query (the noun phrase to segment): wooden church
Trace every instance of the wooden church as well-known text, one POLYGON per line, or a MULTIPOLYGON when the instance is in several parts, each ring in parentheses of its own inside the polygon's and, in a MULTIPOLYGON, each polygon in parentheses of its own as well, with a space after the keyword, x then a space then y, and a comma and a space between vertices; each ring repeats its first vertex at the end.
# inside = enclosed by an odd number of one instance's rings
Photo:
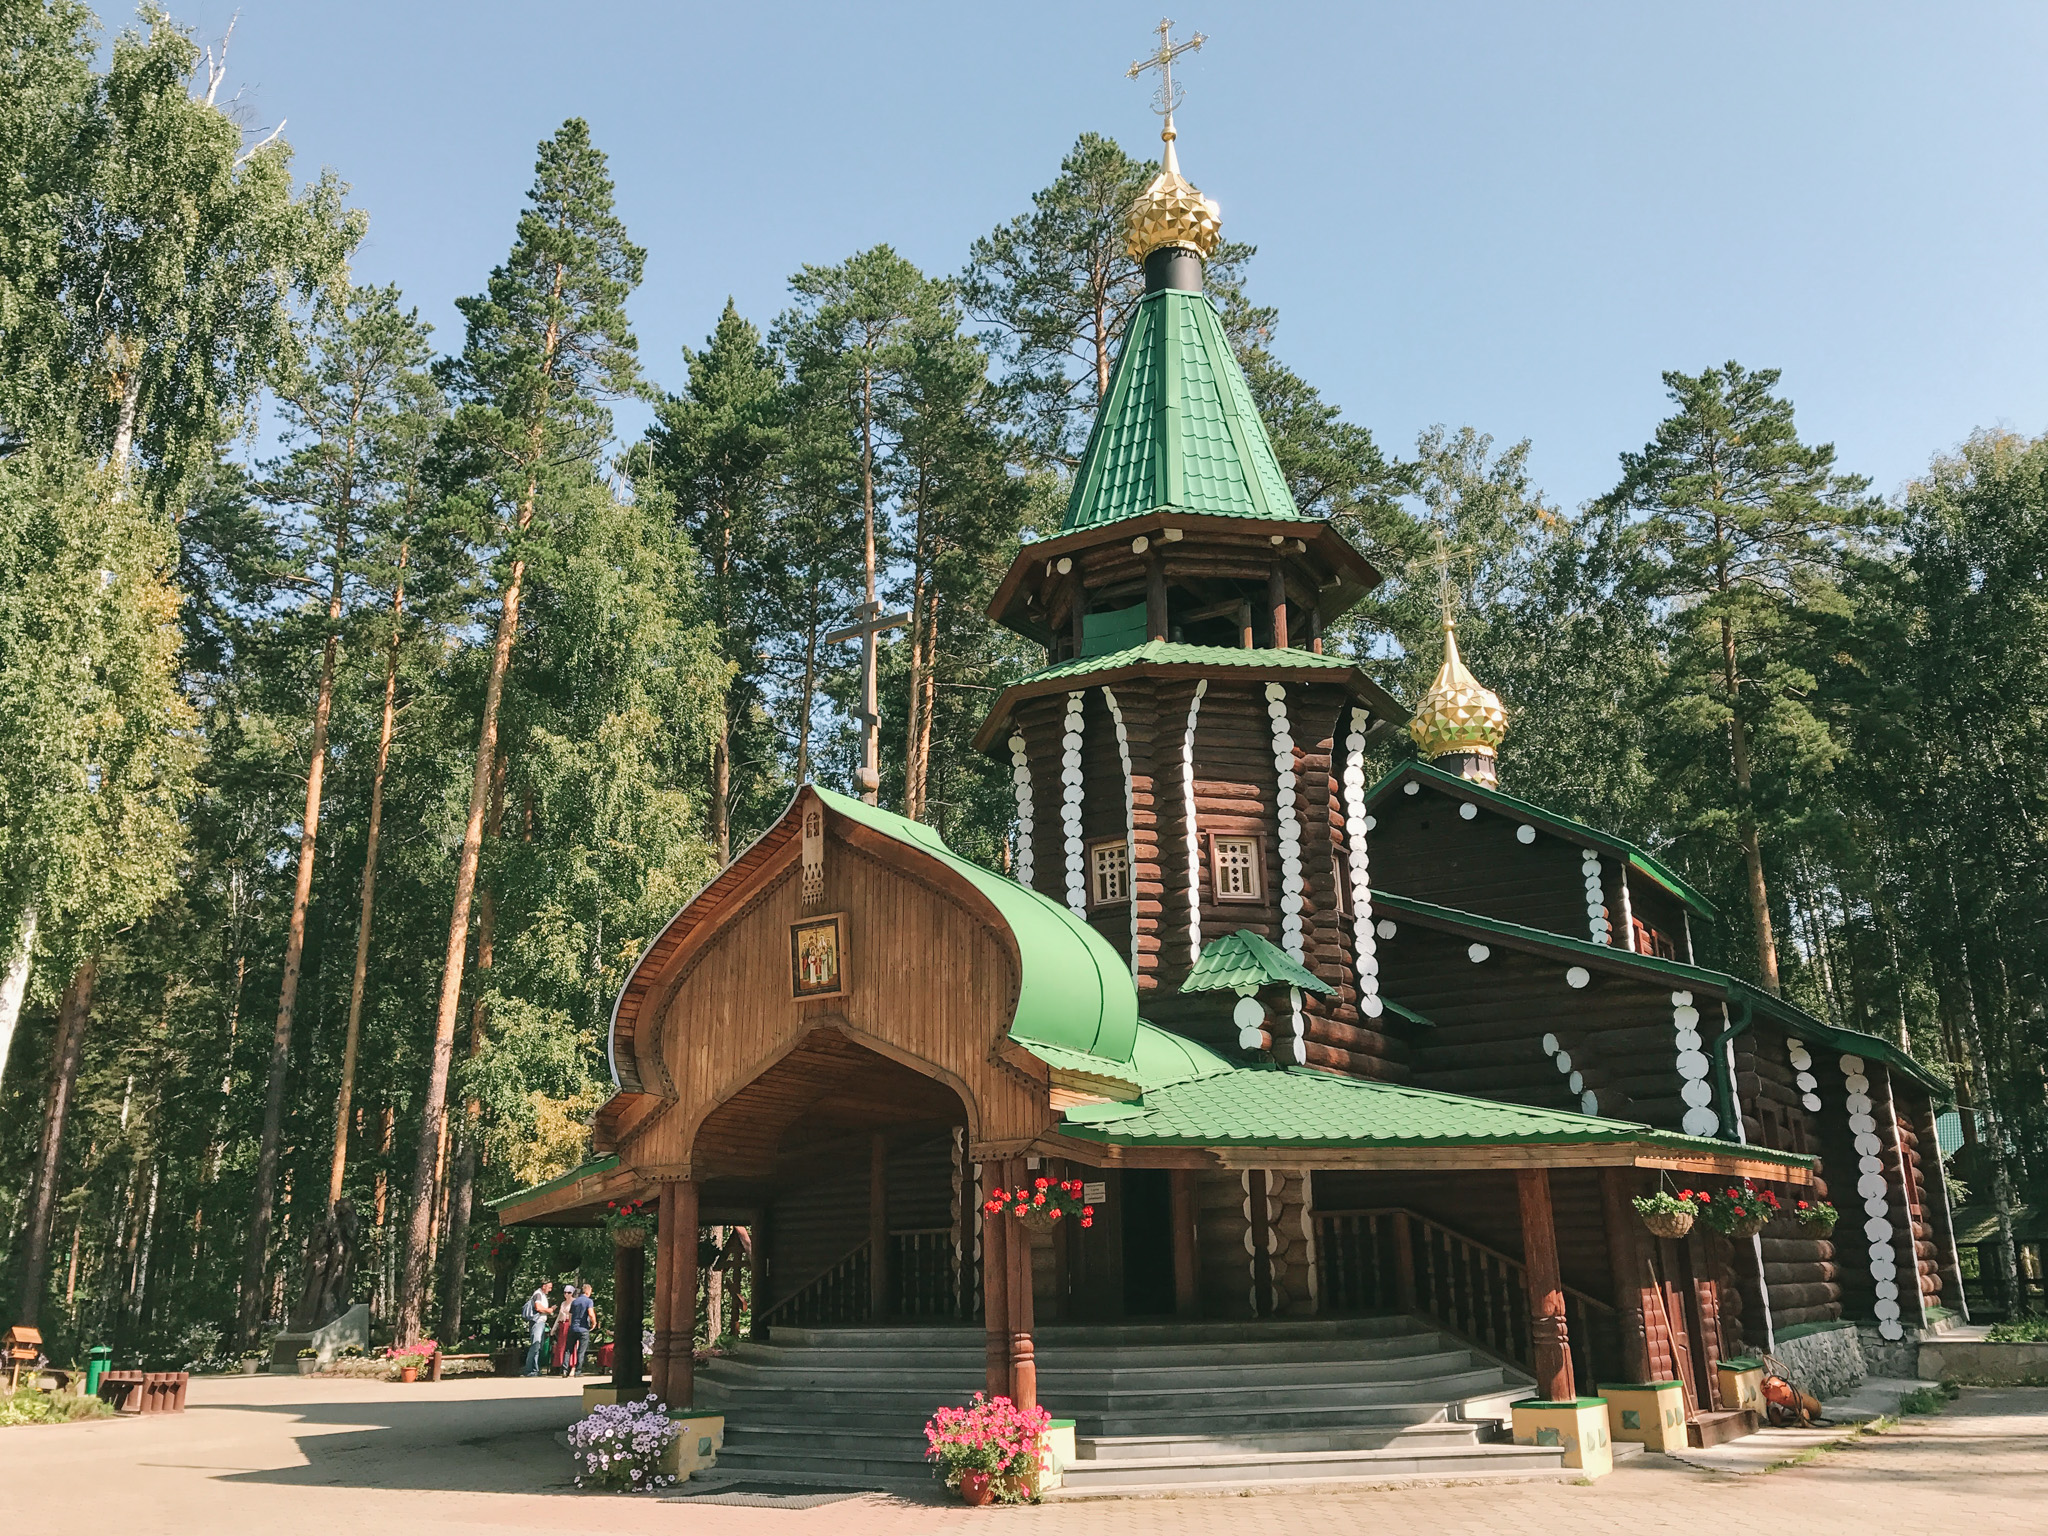
POLYGON ((649 944, 617 1001, 608 1044, 617 1091, 596 1121, 593 1163, 499 1203, 505 1224, 599 1225, 610 1201, 658 1199, 651 1359, 635 1361, 642 1254, 620 1249, 621 1386, 726 1414, 724 1465, 857 1483, 916 1475, 925 1415, 978 1389, 1044 1405, 1077 1425, 1068 1486, 1139 1487, 1460 1469, 1539 1450, 1494 1435, 1513 1399, 1562 1404, 1674 1382, 1695 1442, 1746 1427, 1725 1362, 1766 1351, 1821 1392, 1853 1382, 1869 1352, 1905 1349, 1962 1303, 1926 1070, 1890 1042, 1830 1025, 1742 979, 1694 963, 1694 929, 1716 913, 1681 877, 1629 842, 1504 792, 1493 769, 1507 717, 1461 661, 1449 623, 1436 684, 1412 712, 1321 637, 1380 577, 1336 529, 1297 510, 1202 280, 1219 213, 1179 172, 1169 116, 1162 170, 1132 211, 1130 241, 1147 277, 1057 536, 1020 549, 990 616, 1046 648, 1046 666, 999 696, 976 740, 1015 781, 1014 867, 1005 875, 960 858, 928 827, 812 785, 649 944), (1782 1202, 1831 1200, 1841 1221, 1826 1237, 1784 1215, 1753 1237, 1654 1237, 1630 1202, 1659 1188, 1719 1191, 1748 1179, 1782 1202), (692 1362, 704 1265, 749 1267, 752 1333, 729 1356, 692 1362), (1080 1180, 1091 1217, 1044 1225, 982 1215, 990 1190, 1080 1180), (1422 756, 1369 783, 1368 756, 1407 729, 1422 756))

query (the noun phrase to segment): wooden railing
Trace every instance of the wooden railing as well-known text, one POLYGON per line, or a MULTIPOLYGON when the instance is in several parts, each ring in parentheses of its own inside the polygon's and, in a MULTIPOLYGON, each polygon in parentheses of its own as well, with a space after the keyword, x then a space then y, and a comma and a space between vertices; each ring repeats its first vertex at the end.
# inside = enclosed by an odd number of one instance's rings
MULTIPOLYGON (((1406 1312, 1426 1316, 1451 1331, 1533 1371, 1526 1278, 1520 1261, 1405 1208, 1315 1212, 1320 1309, 1325 1312, 1406 1312)), ((1612 1377, 1620 1371, 1618 1314, 1611 1305, 1566 1286, 1566 1319, 1576 1380, 1590 1386, 1604 1365, 1612 1377)))
MULTIPOLYGON (((956 1252, 956 1233, 950 1228, 897 1231, 889 1233, 889 1286, 892 1316, 904 1318, 953 1317, 961 1314, 961 1277, 956 1252)), ((872 1321, 873 1301, 869 1243, 865 1239, 838 1260, 760 1315, 762 1325, 831 1326, 872 1321)))

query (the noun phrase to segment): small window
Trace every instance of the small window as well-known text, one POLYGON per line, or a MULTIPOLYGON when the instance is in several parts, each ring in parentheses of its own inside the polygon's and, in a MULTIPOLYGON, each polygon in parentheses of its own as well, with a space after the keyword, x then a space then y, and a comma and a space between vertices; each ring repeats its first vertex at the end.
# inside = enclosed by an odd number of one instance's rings
POLYGON ((1254 836, 1215 836, 1211 838, 1212 889, 1217 902, 1255 902, 1262 899, 1264 861, 1261 840, 1254 836))
POLYGON ((1088 861, 1092 905, 1100 906, 1124 903, 1130 899, 1130 877, 1128 847, 1123 839, 1099 841, 1088 846, 1088 861))

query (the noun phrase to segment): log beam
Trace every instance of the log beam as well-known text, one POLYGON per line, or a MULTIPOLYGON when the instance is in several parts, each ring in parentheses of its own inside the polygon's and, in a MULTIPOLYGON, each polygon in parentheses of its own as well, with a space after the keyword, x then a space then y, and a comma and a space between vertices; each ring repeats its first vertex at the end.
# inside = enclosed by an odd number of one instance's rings
POLYGON ((1547 1169, 1518 1170, 1517 1186, 1524 1250, 1524 1266, 1529 1296, 1531 1341, 1537 1390, 1548 1401, 1569 1401, 1576 1397, 1555 1231, 1549 1173, 1547 1169))

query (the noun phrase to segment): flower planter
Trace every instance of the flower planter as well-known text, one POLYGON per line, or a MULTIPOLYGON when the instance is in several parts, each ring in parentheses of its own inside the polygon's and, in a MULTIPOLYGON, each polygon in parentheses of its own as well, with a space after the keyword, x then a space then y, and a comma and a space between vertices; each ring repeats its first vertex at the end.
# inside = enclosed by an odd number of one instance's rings
POLYGON ((261 1357, 246 1357, 239 1361, 241 1373, 247 1375, 259 1374, 264 1362, 261 1357))
POLYGON ((985 1472, 972 1471, 962 1473, 959 1482, 959 1492, 963 1503, 973 1507, 986 1506, 993 1502, 994 1496, 991 1475, 985 1472))
POLYGON ((644 1228, 634 1227, 621 1227, 614 1230, 612 1234, 616 1247, 626 1249, 641 1249, 645 1247, 647 1233, 644 1228))
POLYGON ((1737 1240, 1746 1240, 1759 1234, 1768 1224, 1771 1218, 1769 1214, 1741 1217, 1728 1221, 1719 1229, 1724 1236, 1737 1240))
POLYGON ((317 1357, 301 1357, 297 1359, 298 1374, 305 1376, 315 1374, 319 1368, 320 1362, 317 1357))
POLYGON ((416 1367, 400 1367, 399 1377, 400 1381, 407 1384, 415 1383, 418 1378, 418 1371, 416 1367))
POLYGON ((1823 1239, 1830 1237, 1837 1223, 1835 1219, 1816 1219, 1814 1220, 1802 1220, 1800 1224, 1804 1234, 1812 1238, 1823 1239))
POLYGON ((1640 1218, 1647 1229, 1657 1238, 1682 1239, 1690 1233, 1696 1221, 1696 1213, 1691 1210, 1678 1210, 1643 1213, 1640 1218))

